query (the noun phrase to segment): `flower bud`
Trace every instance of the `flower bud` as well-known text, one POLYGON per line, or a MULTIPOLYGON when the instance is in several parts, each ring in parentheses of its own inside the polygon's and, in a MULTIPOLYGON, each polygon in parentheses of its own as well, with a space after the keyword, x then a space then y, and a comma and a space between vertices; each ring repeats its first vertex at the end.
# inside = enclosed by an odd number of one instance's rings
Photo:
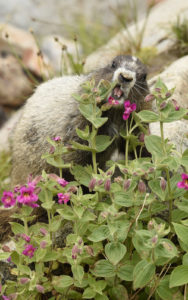
POLYGON ((20 282, 21 284, 25 284, 29 282, 31 280, 29 278, 23 277, 24 278, 20 278, 20 282))
POLYGON ((154 169, 156 168, 150 167, 148 171, 148 173, 152 173, 156 170, 154 169))
POLYGON ((6 252, 11 252, 11 250, 7 245, 3 245, 2 248, 3 251, 6 252))
POLYGON ((154 224, 153 220, 150 220, 148 223, 148 227, 147 225, 148 229, 149 230, 155 229, 154 228, 154 224))
POLYGON ((78 189, 76 186, 70 186, 70 187, 67 192, 72 193, 76 193, 78 189))
POLYGON ((72 249, 72 259, 76 259, 77 257, 78 252, 79 254, 79 249, 77 245, 74 245, 72 249))
POLYGON ((142 132, 139 136, 139 141, 143 143, 144 143, 145 134, 142 132))
POLYGON ((148 94, 145 98, 144 101, 147 102, 153 101, 155 98, 156 97, 152 94, 148 94))
POLYGON ((113 174, 112 170, 108 170, 110 171, 107 171, 107 175, 109 176, 113 175, 113 174))
POLYGON ((161 88, 155 88, 155 91, 159 93, 161 92, 161 88))
POLYGON ((80 246, 83 242, 82 238, 80 238, 78 242, 78 243, 80 246))
POLYGON ((104 186, 105 190, 109 192, 111 187, 111 180, 109 179, 107 179, 104 184, 104 186))
POLYGON ((101 216, 104 218, 106 218, 107 217, 109 213, 104 211, 105 212, 101 212, 101 216))
POLYGON ((172 96, 173 95, 169 92, 168 91, 165 95, 166 98, 168 98, 172 96))
POLYGON ((174 107, 177 112, 180 108, 180 105, 179 107, 178 102, 174 99, 171 100, 174 107))
POLYGON ((172 245, 166 242, 162 242, 164 248, 169 252, 173 250, 173 249, 172 245))
POLYGON ((164 192, 166 188, 166 184, 167 184, 165 179, 162 177, 161 176, 160 185, 161 188, 164 192))
POLYGON ((166 107, 167 103, 168 102, 164 101, 160 104, 160 109, 162 110, 166 107))
POLYGON ((124 181, 123 186, 124 190, 127 191, 130 186, 131 182, 131 179, 128 179, 124 181))
POLYGON ((44 236, 46 236, 48 232, 45 228, 40 228, 40 233, 44 236))
POLYGON ((36 288, 38 292, 43 294, 44 292, 45 291, 43 286, 38 284, 37 283, 36 288))
POLYGON ((85 248, 87 252, 90 256, 94 256, 94 252, 92 247, 90 246, 86 246, 85 248))
POLYGON ((114 182, 121 184, 123 180, 124 179, 120 176, 119 176, 115 178, 114 177, 114 182))
POLYGON ((125 168, 122 170, 123 174, 128 174, 128 170, 125 168))
POLYGON ((94 178, 93 177, 90 181, 89 185, 88 188, 89 186, 89 191, 93 191, 93 190, 95 187, 96 183, 96 179, 94 178))
POLYGON ((140 179, 138 186, 138 191, 141 193, 145 193, 146 191, 146 187, 145 183, 141 180, 140 179))
POLYGON ((41 241, 40 246, 41 249, 45 249, 47 244, 47 242, 45 241, 41 241))
POLYGON ((156 234, 153 238, 152 236, 152 240, 151 240, 153 245, 155 245, 156 244, 158 240, 158 236, 156 234))
POLYGON ((103 180, 101 179, 97 181, 97 185, 99 186, 99 185, 103 184, 103 180))

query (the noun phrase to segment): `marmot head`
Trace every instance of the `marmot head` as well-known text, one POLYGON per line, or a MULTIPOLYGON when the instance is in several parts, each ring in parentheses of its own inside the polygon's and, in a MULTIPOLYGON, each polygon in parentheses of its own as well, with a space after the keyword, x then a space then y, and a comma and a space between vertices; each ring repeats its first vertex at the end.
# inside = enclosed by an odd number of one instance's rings
POLYGON ((137 57, 129 55, 119 55, 113 59, 112 63, 101 69, 97 73, 97 78, 102 78, 112 82, 117 82, 116 86, 113 89, 110 95, 108 95, 119 101, 121 106, 124 102, 124 101, 128 99, 132 102, 136 102, 137 106, 137 110, 140 110, 143 105, 142 99, 148 94, 148 88, 146 79, 147 75, 147 71, 145 66, 137 57))

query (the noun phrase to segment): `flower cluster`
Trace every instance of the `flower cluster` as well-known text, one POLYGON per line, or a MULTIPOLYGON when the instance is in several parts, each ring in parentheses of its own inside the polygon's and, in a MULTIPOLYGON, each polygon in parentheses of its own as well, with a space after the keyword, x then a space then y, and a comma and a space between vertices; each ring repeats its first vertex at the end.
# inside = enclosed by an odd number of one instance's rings
POLYGON ((10 191, 4 191, 3 194, 3 196, 1 200, 5 208, 8 208, 15 205, 16 201, 16 198, 15 198, 13 193, 10 191))
POLYGON ((66 203, 70 201, 70 193, 63 193, 65 194, 61 193, 58 193, 58 203, 60 204, 65 203, 63 204, 68 204, 66 203))
POLYGON ((119 103, 119 101, 114 99, 111 95, 108 99, 108 103, 111 105, 118 105, 119 103))
POLYGON ((136 104, 134 103, 131 104, 129 100, 128 100, 124 102, 124 106, 125 110, 123 114, 123 119, 126 120, 127 120, 132 112, 136 110, 136 104))
POLYGON ((29 257, 30 258, 32 258, 34 256, 34 252, 35 252, 37 248, 35 247, 32 246, 34 245, 28 244, 26 246, 25 244, 25 248, 22 253, 22 254, 29 257))
POLYGON ((20 194, 17 197, 18 204, 19 203, 32 207, 32 208, 39 207, 39 205, 35 203, 38 201, 38 195, 36 195, 34 191, 34 187, 32 186, 27 186, 29 187, 23 186, 22 186, 19 191, 20 194))

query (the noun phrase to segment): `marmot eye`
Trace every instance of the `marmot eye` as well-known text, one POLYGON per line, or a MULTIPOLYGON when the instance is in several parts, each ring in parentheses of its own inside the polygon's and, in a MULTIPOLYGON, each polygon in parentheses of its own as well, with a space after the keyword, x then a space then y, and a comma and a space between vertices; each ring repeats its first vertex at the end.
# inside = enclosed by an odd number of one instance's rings
POLYGON ((146 73, 141 75, 141 78, 144 82, 146 80, 147 74, 146 73))
POLYGON ((116 68, 117 65, 115 61, 113 61, 111 66, 112 68, 116 68))

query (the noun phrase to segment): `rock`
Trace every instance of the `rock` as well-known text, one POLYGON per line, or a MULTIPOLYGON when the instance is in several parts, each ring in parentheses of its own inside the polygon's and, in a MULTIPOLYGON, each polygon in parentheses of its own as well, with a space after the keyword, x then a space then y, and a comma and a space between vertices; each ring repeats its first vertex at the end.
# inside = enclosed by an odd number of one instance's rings
MULTIPOLYGON (((160 77, 167 86, 170 89, 175 87, 175 91, 171 98, 176 100, 178 105, 185 108, 188 108, 188 92, 187 94, 188 88, 188 56, 185 56, 171 64, 165 71, 160 74, 160 77)), ((182 152, 188 149, 188 120, 180 120, 178 121, 164 124, 164 134, 165 138, 168 138, 170 142, 174 144, 179 152, 182 152)), ((160 126, 158 122, 150 123, 150 126, 149 126, 151 134, 160 136, 160 126)), ((159 76, 157 75, 149 81, 149 85, 151 92, 159 76)), ((153 110, 155 111, 157 106, 153 102, 153 110)))
POLYGON ((10 117, 10 118, 4 125, 0 130, 0 142, 1 140, 0 147, 0 151, 9 151, 10 149, 10 137, 15 126, 21 115, 22 111, 22 109, 20 109, 10 117))
MULTIPOLYGON (((182 17, 180 18, 188 17, 188 9, 187 0, 183 0, 179 1, 175 0, 167 0, 160 3, 153 7, 148 19, 143 38, 142 43, 142 48, 155 47, 158 53, 162 53, 172 48, 176 42, 173 38, 171 38, 169 33, 170 29, 170 25, 177 20, 177 17, 182 17)), ((130 49, 132 44, 131 39, 137 42, 138 38, 137 32, 140 32, 143 27, 145 21, 145 17, 137 24, 133 24, 128 27, 128 30, 123 30, 110 40, 107 45, 105 45, 87 57, 85 65, 85 71, 89 72, 94 69, 105 65, 112 60, 112 58, 119 54, 124 53, 130 53, 130 49)))

